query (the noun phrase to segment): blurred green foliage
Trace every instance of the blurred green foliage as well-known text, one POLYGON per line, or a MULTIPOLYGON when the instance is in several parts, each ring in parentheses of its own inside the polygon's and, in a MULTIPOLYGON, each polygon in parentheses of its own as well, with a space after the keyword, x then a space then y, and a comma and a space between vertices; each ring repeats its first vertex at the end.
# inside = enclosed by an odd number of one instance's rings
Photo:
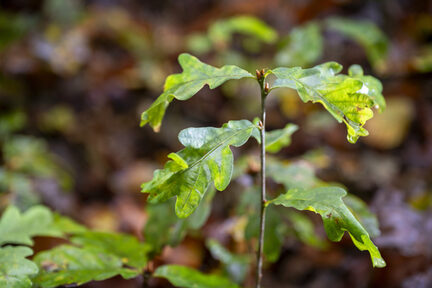
POLYGON ((282 38, 278 44, 279 48, 278 52, 275 56, 275 61, 278 65, 285 66, 296 66, 307 67, 317 62, 322 57, 323 51, 323 37, 321 33, 321 29, 318 23, 311 22, 299 27, 294 28, 290 33, 282 38))
POLYGON ((34 16, 26 15, 18 15, 3 11, 0 11, 0 52, 15 42, 19 40, 34 26, 35 22, 34 16))
POLYGON ((251 261, 250 255, 238 255, 232 253, 223 246, 216 240, 212 239, 206 240, 206 245, 210 251, 213 258, 221 262, 223 266, 225 272, 233 282, 240 284, 243 283, 247 275, 251 261))
POLYGON ((334 30, 359 43, 365 50, 368 58, 370 62, 377 70, 382 69, 385 64, 389 45, 389 41, 384 33, 373 23, 369 21, 347 19, 341 18, 330 18, 325 21, 328 28, 334 30))
POLYGON ((275 30, 259 19, 251 16, 236 16, 234 17, 216 21, 209 26, 207 34, 191 34, 186 41, 187 48, 193 53, 198 55, 210 52, 214 47, 218 50, 229 49, 231 43, 233 39, 234 34, 239 34, 247 37, 243 42, 243 48, 249 51, 254 52, 260 49, 260 42, 271 44, 277 40, 278 36, 275 30))
POLYGON ((413 60, 413 64, 416 69, 422 72, 428 72, 432 71, 432 46, 426 46, 421 49, 420 50, 418 54, 413 60))
MULTIPOLYGON (((40 197, 36 187, 36 179, 51 179, 57 182, 61 189, 66 192, 73 188, 74 181, 70 173, 63 163, 56 155, 49 151, 46 141, 37 137, 21 135, 15 133, 26 128, 27 122, 26 115, 20 111, 14 111, 0 116, 0 134, 3 165, 0 169, 0 193, 4 197, 9 198, 9 203, 16 205, 22 209, 26 209, 40 202, 40 197)), ((61 121, 53 121, 60 129, 64 127, 61 121)))

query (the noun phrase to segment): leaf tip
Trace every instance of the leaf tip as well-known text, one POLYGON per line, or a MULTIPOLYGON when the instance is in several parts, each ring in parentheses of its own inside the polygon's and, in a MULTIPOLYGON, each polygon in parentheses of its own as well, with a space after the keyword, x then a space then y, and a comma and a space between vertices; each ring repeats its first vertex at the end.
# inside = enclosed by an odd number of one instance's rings
POLYGON ((181 53, 178 57, 178 61, 180 65, 184 70, 186 65, 186 64, 188 60, 198 60, 198 58, 188 53, 181 53))
POLYGON ((386 263, 384 259, 380 258, 374 258, 373 261, 373 267, 376 268, 382 268, 386 267, 386 263))

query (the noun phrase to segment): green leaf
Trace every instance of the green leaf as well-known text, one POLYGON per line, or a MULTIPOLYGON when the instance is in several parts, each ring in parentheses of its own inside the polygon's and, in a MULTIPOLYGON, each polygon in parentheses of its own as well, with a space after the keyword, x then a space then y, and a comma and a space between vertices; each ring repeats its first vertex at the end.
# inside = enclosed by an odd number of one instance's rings
POLYGON ((344 75, 335 75, 341 71, 342 66, 335 62, 328 62, 308 69, 303 69, 299 67, 289 68, 276 68, 271 71, 277 78, 273 88, 288 87, 296 90, 303 102, 311 101, 321 103, 330 113, 337 120, 346 124, 348 132, 347 138, 349 142, 355 143, 360 136, 368 136, 368 131, 363 126, 368 119, 372 118, 373 114, 372 108, 374 105, 374 100, 368 94, 370 82, 366 81, 362 82, 359 77, 351 77, 344 75))
POLYGON ((347 18, 331 18, 326 20, 327 27, 336 31, 337 31, 359 43, 366 51, 367 56, 371 64, 375 67, 379 68, 384 62, 387 56, 389 41, 385 35, 374 23, 370 21, 346 19, 347 18))
POLYGON ((206 245, 209 249, 213 257, 214 258, 222 263, 226 272, 234 282, 238 283, 242 283, 244 280, 248 271, 251 260, 247 255, 237 255, 233 254, 220 244, 220 243, 213 239, 211 239, 206 242, 206 245))
POLYGON ((362 251, 366 250, 369 251, 372 261, 374 267, 383 267, 386 265, 377 248, 370 239, 368 232, 362 226, 344 203, 341 198, 347 195, 346 191, 339 187, 321 187, 310 189, 292 189, 287 192, 268 202, 268 204, 281 205, 295 208, 299 210, 307 210, 312 211, 321 215, 328 238, 333 241, 340 241, 346 230, 357 248, 362 251))
POLYGON ((118 233, 96 232, 90 231, 88 232, 81 233, 71 238, 71 242, 83 247, 86 249, 90 249, 104 253, 114 255, 122 260, 123 264, 140 270, 144 269, 148 261, 147 255, 150 250, 150 246, 144 243, 140 243, 134 236, 118 233))
POLYGON ((323 248, 326 246, 326 242, 319 238, 319 237, 315 231, 314 225, 312 221, 306 216, 297 211, 289 211, 288 213, 284 213, 287 217, 290 222, 291 222, 293 231, 298 238, 304 243, 311 246, 319 248, 323 248))
POLYGON ((257 209, 259 209, 260 205, 260 191, 258 186, 254 185, 253 185, 241 191, 240 199, 239 200, 236 209, 236 213, 238 216, 242 216, 251 214, 256 214, 257 209))
POLYGON ((290 33, 290 34, 281 41, 281 47, 275 58, 277 64, 284 66, 300 66, 302 67, 311 65, 321 57, 323 49, 323 41, 319 25, 315 23, 308 23, 308 24, 295 28, 290 33))
POLYGON ((208 32, 209 37, 215 44, 222 43, 226 43, 230 42, 233 34, 236 33, 251 36, 263 42, 268 43, 273 43, 277 38, 277 32, 261 20, 257 18, 249 16, 238 16, 218 21, 211 25, 208 32))
POLYGON ((173 197, 177 197, 175 209, 178 217, 184 218, 190 215, 198 206, 205 192, 211 183, 214 182, 215 188, 220 191, 224 190, 228 185, 231 179, 233 168, 233 157, 232 152, 229 146, 233 146, 238 147, 242 145, 252 136, 258 139, 258 129, 254 124, 247 120, 241 120, 237 121, 231 121, 219 128, 208 127, 204 128, 189 128, 181 131, 179 135, 179 140, 186 148, 176 153, 172 153, 168 156, 173 160, 166 162, 164 169, 155 171, 154 176, 152 180, 142 185, 142 192, 151 194, 147 199, 152 203, 157 203, 165 201, 173 197))
POLYGON ((187 219, 180 219, 177 217, 172 209, 172 204, 175 203, 171 201, 155 204, 148 204, 147 206, 148 219, 144 229, 144 236, 146 243, 150 244, 154 253, 158 254, 165 245, 175 246, 180 243, 189 231, 199 230, 205 223, 210 215, 211 207, 211 202, 216 190, 210 186, 199 206, 187 219))
POLYGON ((63 233, 53 225, 53 216, 51 212, 48 208, 41 206, 34 206, 21 215, 20 211, 14 206, 9 206, 3 214, 0 220, 0 246, 6 244, 14 244, 33 245, 32 237, 39 236, 46 236, 61 237, 63 233))
POLYGON ((166 110, 170 102, 175 98, 182 101, 187 100, 193 96, 206 85, 213 89, 221 85, 225 82, 232 79, 251 78, 255 78, 252 74, 238 67, 231 65, 227 65, 220 68, 216 68, 200 61, 195 57, 189 54, 184 53, 178 57, 178 61, 183 69, 182 73, 171 75, 167 77, 165 84, 164 91, 154 103, 142 114, 141 121, 141 127, 148 123, 156 131, 160 130, 160 126, 166 110))
POLYGON ((291 136, 294 132, 298 130, 298 126, 294 124, 288 124, 282 129, 274 130, 266 133, 266 151, 271 153, 275 153, 279 152, 282 148, 289 146, 291 143, 291 136))
MULTIPOLYGON (((281 251, 283 246, 284 240, 284 236, 286 232, 286 224, 282 221, 281 214, 274 210, 270 210, 266 212, 266 230, 264 234, 264 243, 263 252, 266 257, 266 260, 270 262, 275 262, 279 259, 281 251)), ((258 218, 255 222, 259 223, 258 218)), ((259 229, 256 230, 259 231, 259 229)))
MULTIPOLYGON (((267 209, 266 213, 265 224, 264 243, 263 252, 265 256, 267 261, 274 262, 278 260, 281 252, 282 247, 284 242, 284 238, 286 230, 286 226, 281 217, 281 213, 275 209, 267 209)), ((259 238, 259 226, 260 220, 258 215, 259 214, 255 213, 250 215, 248 221, 245 231, 245 239, 251 239, 252 237, 259 238)))
MULTIPOLYGON (((267 209, 265 223, 264 244, 263 253, 268 261, 273 262, 278 259, 282 248, 286 226, 282 220, 280 212, 275 209, 267 209)), ((259 237, 259 225, 260 221, 258 213, 255 212, 260 210, 260 192, 258 186, 253 186, 248 189, 243 191, 238 205, 236 210, 236 214, 242 217, 247 216, 247 224, 244 230, 244 235, 246 239, 257 238, 259 237)))
POLYGON ((66 234, 73 234, 82 233, 87 231, 87 228, 84 226, 67 217, 61 215, 55 212, 54 216, 53 227, 59 231, 66 234))
POLYGON ((295 188, 310 188, 322 185, 324 184, 317 178, 316 178, 314 169, 312 165, 305 161, 288 162, 284 162, 280 161, 275 158, 271 158, 269 157, 267 161, 267 174, 277 183, 284 185, 285 189, 289 190, 295 188))
POLYGON ((187 219, 183 219, 182 221, 186 221, 188 229, 197 230, 199 230, 206 222, 211 212, 211 205, 216 191, 214 187, 209 187, 209 188, 205 194, 199 206, 187 219))
POLYGON ((34 259, 40 268, 40 272, 33 280, 33 282, 43 288, 49 288, 72 284, 80 285, 92 281, 99 281, 107 279, 120 274, 124 279, 129 279, 138 276, 140 271, 130 269, 123 266, 123 262, 121 258, 111 254, 103 253, 94 249, 90 249, 80 248, 68 245, 62 245, 50 250, 39 253, 34 259))
POLYGON ((0 287, 5 288, 28 288, 32 287, 32 282, 29 277, 38 273, 38 268, 36 264, 25 258, 33 254, 33 252, 30 248, 26 247, 14 247, 8 246, 6 247, 0 248, 0 287))
POLYGON ((160 267, 155 270, 154 276, 164 278, 171 282, 174 286, 184 288, 218 288, 222 287, 227 288, 241 288, 224 277, 214 275, 207 275, 188 267, 176 265, 166 265, 160 267))
POLYGON ((351 194, 348 194, 344 199, 345 204, 348 206, 354 215, 364 227, 368 232, 371 237, 378 237, 381 233, 379 227, 378 219, 377 219, 376 215, 371 212, 368 207, 367 204, 358 197, 351 194))
POLYGON ((172 201, 167 201, 167 202, 155 204, 147 204, 146 209, 148 217, 143 233, 145 242, 151 245, 154 251, 154 253, 159 254, 164 246, 169 245, 173 246, 181 241, 185 235, 185 227, 176 216, 172 208, 172 201))

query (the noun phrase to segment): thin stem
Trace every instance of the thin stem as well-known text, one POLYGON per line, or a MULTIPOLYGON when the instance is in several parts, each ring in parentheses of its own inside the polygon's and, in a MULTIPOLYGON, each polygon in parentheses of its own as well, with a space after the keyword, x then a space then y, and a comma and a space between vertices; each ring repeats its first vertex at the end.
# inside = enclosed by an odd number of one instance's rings
POLYGON ((266 185, 265 181, 266 177, 266 171, 265 167, 266 165, 265 142, 265 126, 266 116, 265 105, 265 101, 268 91, 268 85, 266 88, 265 80, 263 76, 258 80, 261 87, 261 121, 260 126, 261 152, 260 156, 261 164, 260 176, 261 184, 261 191, 260 214, 260 224, 259 239, 257 255, 256 285, 256 288, 260 288, 263 272, 262 273, 263 255, 264 238, 265 224, 265 214, 266 192, 266 185))

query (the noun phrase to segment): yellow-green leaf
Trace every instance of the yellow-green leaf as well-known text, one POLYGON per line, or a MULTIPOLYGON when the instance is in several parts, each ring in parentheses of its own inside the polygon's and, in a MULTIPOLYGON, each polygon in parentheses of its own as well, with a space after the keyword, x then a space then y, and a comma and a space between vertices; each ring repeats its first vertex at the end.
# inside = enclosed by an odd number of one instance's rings
POLYGON ((348 133, 347 138, 349 142, 355 143, 360 136, 368 136, 368 131, 363 126, 368 119, 372 118, 373 114, 372 108, 378 98, 375 94, 381 91, 376 90, 373 97, 369 95, 370 89, 377 89, 375 80, 372 82, 358 75, 352 77, 344 75, 336 75, 342 70, 342 66, 335 62, 329 62, 307 69, 303 69, 299 67, 287 68, 277 68, 270 71, 277 77, 273 88, 288 87, 296 90, 304 103, 309 101, 321 103, 336 120, 346 123, 348 133))
POLYGON ((357 79, 363 82, 365 84, 359 92, 367 95, 373 100, 375 107, 380 112, 384 111, 386 107, 386 103, 383 95, 382 94, 383 87, 380 81, 376 78, 368 75, 366 77, 363 73, 363 70, 361 66, 355 64, 350 66, 348 72, 350 77, 357 79))

